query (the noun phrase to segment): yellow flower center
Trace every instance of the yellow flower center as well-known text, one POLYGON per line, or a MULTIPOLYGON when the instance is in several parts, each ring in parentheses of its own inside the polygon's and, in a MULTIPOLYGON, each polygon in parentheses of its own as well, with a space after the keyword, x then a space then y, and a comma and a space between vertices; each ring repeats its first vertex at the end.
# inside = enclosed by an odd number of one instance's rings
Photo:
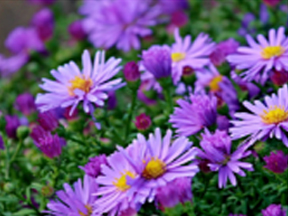
POLYGON ((218 91, 220 90, 219 83, 223 80, 223 76, 221 75, 219 75, 215 77, 210 81, 209 86, 210 90, 214 92, 218 91))
POLYGON ((166 170, 166 166, 164 162, 158 159, 156 159, 152 158, 146 165, 146 166, 142 174, 143 177, 147 179, 155 179, 163 175, 163 174, 166 170))
POLYGON ((265 59, 269 59, 273 57, 278 57, 282 55, 285 51, 285 49, 281 46, 268 46, 264 48, 263 47, 261 54, 262 58, 265 59))
POLYGON ((274 108, 269 108, 269 110, 267 111, 265 110, 263 111, 264 113, 265 114, 261 115, 262 121, 267 124, 277 124, 286 120, 288 120, 288 111, 285 111, 284 107, 276 106, 272 107, 274 108))
POLYGON ((113 182, 113 185, 117 187, 119 189, 117 190, 124 191, 125 191, 129 189, 130 187, 131 186, 127 184, 127 180, 126 177, 128 176, 132 178, 135 178, 135 176, 132 172, 128 171, 127 171, 119 178, 114 179, 117 181, 113 182))
POLYGON ((172 52, 171 57, 173 62, 178 62, 184 59, 186 55, 185 53, 177 52, 173 53, 172 52))
POLYGON ((91 216, 93 211, 91 206, 87 204, 86 206, 85 204, 85 208, 86 208, 88 213, 86 214, 82 213, 84 212, 78 211, 78 212, 80 216, 91 216))
POLYGON ((91 87, 93 84, 92 80, 90 78, 86 79, 85 78, 85 77, 76 76, 75 79, 71 80, 70 81, 71 85, 72 86, 68 87, 69 94, 73 96, 75 95, 74 92, 75 89, 79 89, 85 92, 86 93, 88 93, 89 92, 91 87))

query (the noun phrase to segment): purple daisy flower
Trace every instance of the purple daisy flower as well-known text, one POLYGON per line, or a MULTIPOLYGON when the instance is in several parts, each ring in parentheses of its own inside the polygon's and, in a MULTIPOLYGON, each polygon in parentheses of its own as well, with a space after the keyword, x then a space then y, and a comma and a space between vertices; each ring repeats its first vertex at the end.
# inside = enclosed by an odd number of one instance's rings
POLYGON ((249 81, 254 80, 263 83, 268 79, 270 70, 274 68, 279 71, 283 69, 288 72, 288 39, 285 35, 285 27, 280 27, 277 32, 274 28, 269 31, 269 40, 267 41, 263 35, 258 35, 257 38, 260 44, 257 44, 250 35, 246 36, 247 41, 250 47, 239 47, 237 50, 237 54, 230 55, 226 58, 231 64, 236 66, 236 69, 245 70, 241 75, 245 78, 244 79, 249 81))
POLYGON ((127 210, 136 208, 135 203, 133 198, 133 194, 134 188, 129 185, 129 180, 135 178, 137 174, 134 168, 130 164, 122 153, 116 152, 107 158, 107 164, 103 164, 101 167, 101 175, 96 178, 96 182, 101 185, 95 195, 102 196, 96 200, 95 205, 95 209, 94 213, 102 214, 107 213, 110 215, 121 215, 122 212, 127 210))
POLYGON ((118 73, 122 66, 118 66, 121 61, 121 59, 110 58, 105 64, 105 52, 98 51, 95 56, 94 66, 92 65, 89 52, 86 49, 82 55, 83 71, 81 72, 77 65, 72 61, 68 64, 58 67, 58 71, 52 69, 51 74, 56 78, 56 82, 48 79, 43 79, 43 84, 39 86, 49 93, 43 94, 38 94, 36 98, 36 103, 41 112, 43 112, 57 107, 61 107, 63 108, 71 106, 70 115, 72 114, 79 102, 83 101, 83 108, 86 113, 93 110, 92 102, 93 103, 99 106, 104 106, 104 100, 108 98, 107 91, 112 91, 123 86, 121 83, 122 79, 120 78, 111 81, 107 81, 118 73))
POLYGON ((235 126, 230 129, 231 135, 233 139, 237 139, 248 136, 251 140, 251 144, 257 140, 276 137, 276 139, 281 140, 288 148, 288 139, 286 134, 285 136, 285 132, 288 132, 288 89, 287 84, 278 90, 278 95, 274 94, 273 93, 271 97, 267 96, 264 99, 265 104, 258 100, 254 101, 254 105, 248 101, 244 101, 243 105, 254 114, 243 112, 235 113, 234 117, 239 118, 230 122, 235 126))
POLYGON ((265 156, 264 159, 265 163, 266 161, 266 166, 263 166, 266 168, 270 170, 275 173, 282 173, 287 169, 288 165, 288 155, 284 155, 283 151, 279 150, 275 152, 271 152, 269 156, 265 156))
POLYGON ((285 210, 281 208, 283 207, 279 204, 280 205, 274 204, 269 205, 266 209, 265 209, 260 212, 264 215, 262 216, 285 216, 287 215, 285 210))
POLYGON ((78 215, 84 216, 88 216, 92 215, 93 209, 93 205, 96 200, 96 196, 94 196, 94 193, 97 192, 98 186, 95 181, 95 179, 85 174, 83 184, 81 179, 74 183, 74 191, 68 183, 63 184, 64 189, 56 192, 57 197, 58 195, 58 200, 51 200, 47 205, 48 211, 43 212, 48 213, 54 216, 71 215, 80 216, 78 215))
POLYGON ((212 125, 216 122, 217 116, 217 98, 213 96, 209 96, 202 94, 195 95, 191 94, 189 98, 191 102, 185 101, 187 100, 179 99, 177 102, 180 107, 176 107, 174 113, 170 117, 169 121, 176 130, 177 134, 183 136, 189 136, 194 134, 201 130, 202 128, 207 127, 212 125))
POLYGON ((83 170, 84 170, 86 174, 90 176, 95 178, 99 176, 101 173, 101 165, 103 164, 107 164, 106 154, 105 156, 104 154, 102 155, 97 156, 90 158, 89 157, 89 161, 84 167, 80 166, 78 167, 83 170))
POLYGON ((89 40, 98 48, 109 48, 115 45, 117 48, 127 52, 132 48, 136 49, 140 49, 140 42, 139 37, 144 37, 152 34, 152 30, 148 27, 156 25, 158 21, 158 17, 161 13, 161 8, 156 4, 154 6, 152 1, 133 0, 111 0, 107 1, 84 1, 84 4, 80 10, 81 13, 87 16, 84 20, 83 23, 84 28, 88 35, 89 40))
POLYGON ((203 151, 199 149, 199 153, 198 155, 200 158, 209 160, 208 165, 212 171, 218 171, 218 184, 219 188, 225 188, 227 183, 228 177, 233 186, 236 186, 237 182, 234 172, 235 173, 241 176, 245 176, 245 172, 241 169, 245 169, 249 171, 253 171, 253 167, 252 164, 245 162, 240 162, 239 160, 246 157, 252 153, 250 151, 246 151, 249 146, 245 144, 238 147, 235 152, 231 153, 231 149, 232 143, 230 136, 228 135, 226 131, 222 131, 216 130, 215 134, 211 134, 207 128, 202 135, 202 139, 200 142, 200 146, 202 147, 203 151))
POLYGON ((134 193, 134 202, 143 204, 148 199, 149 203, 153 201, 159 187, 170 183, 177 178, 186 177, 193 177, 199 170, 197 165, 193 161, 197 154, 197 150, 187 138, 182 136, 171 142, 172 136, 172 130, 167 130, 165 137, 161 138, 161 133, 159 128, 156 127, 155 134, 150 134, 147 141, 142 134, 138 134, 137 139, 133 140, 133 142, 128 148, 130 148, 130 152, 126 151, 121 147, 117 147, 125 156, 135 170, 137 175, 134 179, 130 178, 129 182, 134 193))
POLYGON ((187 35, 184 39, 180 38, 179 29, 176 29, 174 35, 176 42, 172 45, 170 50, 171 54, 172 62, 172 76, 174 84, 178 83, 180 80, 185 66, 188 66, 194 69, 197 68, 201 68, 210 63, 209 55, 211 54, 214 48, 215 44, 211 40, 208 35, 203 33, 199 34, 193 43, 191 43, 191 36, 187 35))

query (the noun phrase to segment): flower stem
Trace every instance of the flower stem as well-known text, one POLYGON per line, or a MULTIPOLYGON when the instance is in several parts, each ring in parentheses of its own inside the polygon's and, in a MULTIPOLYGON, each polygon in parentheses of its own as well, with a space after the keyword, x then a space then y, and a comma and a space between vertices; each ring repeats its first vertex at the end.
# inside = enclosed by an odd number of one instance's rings
POLYGON ((9 175, 10 169, 11 164, 14 162, 23 144, 23 140, 20 140, 20 143, 18 144, 16 149, 14 153, 11 158, 10 160, 9 156, 8 147, 7 148, 7 152, 6 150, 7 155, 6 159, 7 161, 5 173, 5 178, 8 179, 9 179, 9 175))
POLYGON ((133 91, 132 96, 132 100, 128 115, 126 126, 125 135, 125 139, 123 140, 127 140, 128 136, 129 136, 130 132, 131 123, 134 110, 136 105, 137 91, 133 91))

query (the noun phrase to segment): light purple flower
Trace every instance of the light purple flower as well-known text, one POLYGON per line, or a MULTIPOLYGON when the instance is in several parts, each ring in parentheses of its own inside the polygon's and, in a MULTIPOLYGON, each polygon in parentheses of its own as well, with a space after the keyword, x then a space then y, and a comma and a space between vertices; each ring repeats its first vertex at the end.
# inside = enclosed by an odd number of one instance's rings
POLYGON ((36 111, 36 106, 35 104, 33 95, 32 95, 29 93, 25 93, 18 95, 15 101, 15 107, 21 112, 25 115, 29 115, 35 111, 36 111))
POLYGON ((93 209, 93 204, 97 198, 93 193, 97 192, 98 186, 95 181, 95 179, 87 175, 84 176, 83 185, 81 179, 74 183, 74 191, 71 186, 66 183, 63 185, 64 189, 56 192, 58 199, 52 200, 47 204, 48 211, 43 211, 50 214, 53 216, 68 215, 75 216, 84 215, 91 216, 93 209))
POLYGON ((164 78, 167 77, 171 76, 172 69, 171 67, 172 63, 170 51, 168 46, 164 45, 164 46, 153 45, 153 46, 148 49, 149 50, 144 50, 142 53, 142 58, 143 62, 142 63, 146 70, 153 74, 156 79, 164 78))
POLYGON ((90 176, 95 178, 99 176, 101 173, 101 168, 102 164, 107 164, 107 160, 105 154, 97 156, 90 158, 89 157, 89 162, 83 167, 78 167, 85 171, 86 174, 90 176))
POLYGON ((233 139, 239 139, 243 137, 249 136, 251 140, 251 144, 258 140, 275 137, 276 139, 281 140, 286 147, 288 147, 288 139, 285 134, 288 130, 288 88, 286 83, 282 88, 278 90, 278 95, 274 94, 273 93, 271 97, 267 96, 264 99, 264 103, 258 100, 254 101, 254 105, 248 101, 244 101, 243 104, 252 113, 241 112, 234 115, 237 119, 230 122, 235 126, 230 128, 230 132, 233 139))
POLYGON ((262 215, 265 216, 285 216, 287 215, 285 210, 281 208, 283 207, 279 204, 280 205, 274 204, 272 204, 270 205, 265 209, 261 211, 262 215))
POLYGON ((263 166, 266 168, 270 170, 275 173, 282 173, 287 169, 288 165, 288 155, 284 155, 284 153, 280 150, 279 150, 275 152, 271 152, 269 156, 265 156, 264 159, 265 163, 266 161, 266 166, 263 166))
POLYGON ((288 71, 288 39, 285 35, 285 27, 280 27, 277 32, 274 28, 269 31, 269 40, 266 40, 263 35, 258 35, 257 37, 259 44, 256 43, 250 35, 246 36, 247 41, 250 47, 239 47, 237 50, 237 54, 228 55, 227 60, 233 65, 237 67, 235 69, 244 70, 241 75, 245 80, 249 81, 254 80, 258 82, 264 83, 268 79, 269 71, 274 68, 277 70, 284 70, 288 71))
POLYGON ((172 68, 172 76, 174 84, 178 83, 180 81, 183 71, 183 67, 188 66, 192 68, 192 69, 201 68, 210 63, 209 55, 211 54, 214 48, 215 44, 211 40, 208 35, 202 33, 197 36, 193 43, 191 43, 191 36, 187 35, 184 39, 180 38, 179 29, 176 29, 174 35, 175 39, 175 43, 171 47, 172 68))
POLYGON ((211 126, 216 123, 217 113, 217 98, 213 96, 209 96, 204 94, 194 94, 196 95, 191 94, 189 98, 190 102, 180 98, 177 102, 180 107, 176 107, 174 113, 170 117, 169 121, 176 130, 177 134, 183 136, 189 136, 194 134, 198 132, 205 127, 211 126))
POLYGON ((98 51, 95 56, 94 65, 92 65, 89 52, 85 50, 82 56, 83 71, 81 71, 75 63, 71 61, 70 63, 63 66, 58 67, 58 71, 52 69, 51 74, 55 77, 56 81, 54 81, 47 79, 43 79, 43 84, 39 86, 49 93, 43 94, 38 94, 36 98, 36 103, 41 112, 43 112, 57 107, 61 107, 63 108, 71 106, 70 115, 71 115, 79 103, 83 100, 83 108, 86 113, 93 110, 93 103, 99 106, 104 106, 104 100, 108 98, 107 91, 112 91, 123 86, 121 83, 122 79, 120 78, 109 81, 109 80, 118 73, 121 68, 119 65, 121 59, 110 58, 105 64, 105 52, 98 51))
POLYGON ((136 49, 140 49, 140 37, 144 37, 152 34, 152 30, 149 27, 156 25, 158 21, 158 17, 161 13, 161 9, 157 4, 153 6, 152 1, 132 0, 119 0, 97 1, 91 1, 84 1, 84 5, 80 9, 80 13, 87 16, 86 17, 83 22, 84 28, 88 35, 89 40, 91 41, 96 48, 109 48, 115 45, 117 48, 127 52, 132 48, 136 49))
POLYGON ((171 208, 180 203, 184 204, 187 200, 188 201, 192 202, 192 194, 191 183, 192 179, 190 178, 184 177, 186 178, 178 178, 167 184, 158 188, 156 194, 156 198, 155 198, 161 209, 170 208, 171 208))
POLYGON ((27 54, 25 53, 21 53, 10 57, 5 57, 1 55, 0 56, 0 75, 3 76, 8 76, 19 70, 27 63, 29 58, 27 54))
POLYGON ((47 8, 44 8, 35 14, 32 20, 32 24, 33 26, 36 30, 40 39, 43 41, 45 41, 51 38, 53 34, 54 28, 54 18, 53 14, 51 10, 47 8))
POLYGON ((155 134, 150 134, 147 140, 145 138, 142 134, 137 134, 137 139, 133 140, 132 144, 125 150, 121 147, 117 147, 124 155, 136 172, 135 178, 130 178, 128 182, 134 190, 134 202, 143 204, 147 200, 151 203, 154 199, 158 188, 167 184, 169 184, 174 180, 181 177, 192 177, 199 171, 198 167, 194 162, 197 152, 196 148, 192 147, 192 143, 185 137, 179 137, 172 142, 172 130, 167 130, 166 134, 162 139, 159 127, 155 129, 155 134))
POLYGON ((217 130, 213 135, 206 129, 202 135, 202 139, 200 142, 200 146, 202 147, 203 151, 199 149, 199 153, 198 155, 200 158, 209 160, 208 165, 212 171, 218 171, 218 184, 219 188, 225 188, 227 183, 228 177, 233 186, 236 186, 237 182, 234 172, 235 173, 241 176, 245 176, 245 172, 241 169, 245 169, 253 172, 253 167, 250 163, 238 161, 241 159, 246 157, 252 153, 250 151, 246 151, 249 146, 247 144, 239 146, 235 152, 231 153, 231 149, 232 143, 230 136, 228 135, 226 131, 221 131, 217 130))
POLYGON ((96 178, 96 181, 100 186, 96 194, 95 195, 102 196, 94 202, 95 207, 94 214, 100 214, 107 213, 110 215, 121 215, 121 212, 125 211, 129 209, 135 209, 136 207, 137 201, 134 200, 134 188, 129 185, 129 180, 135 178, 137 174, 134 168, 130 164, 122 153, 116 152, 107 158, 107 164, 103 164, 101 167, 101 175, 96 178))

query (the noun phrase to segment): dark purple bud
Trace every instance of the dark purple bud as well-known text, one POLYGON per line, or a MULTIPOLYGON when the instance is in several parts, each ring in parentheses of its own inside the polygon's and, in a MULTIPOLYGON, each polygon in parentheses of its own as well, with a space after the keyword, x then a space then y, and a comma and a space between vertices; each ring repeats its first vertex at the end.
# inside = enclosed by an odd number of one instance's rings
POLYGON ((280 86, 281 86, 288 82, 288 71, 286 71, 283 69, 284 70, 280 71, 275 70, 271 73, 270 78, 275 85, 280 86))
POLYGON ((44 113, 39 113, 38 117, 38 121, 41 126, 46 130, 48 131, 52 131, 58 127, 58 120, 56 114, 54 110, 49 110, 51 111, 42 112, 44 113))
POLYGON ((28 2, 31 2, 29 3, 34 4, 46 6, 53 4, 56 0, 28 0, 28 2))
POLYGON ((115 92, 112 91, 108 93, 108 101, 107 99, 108 109, 110 110, 114 109, 117 105, 117 100, 115 92))
POLYGON ((36 29, 37 32, 39 36, 42 41, 45 41, 51 38, 53 34, 54 28, 54 19, 53 14, 51 10, 47 8, 42 9, 42 10, 35 14, 32 20, 32 24, 36 29))
POLYGON ((35 111, 36 111, 36 106, 34 101, 34 97, 29 93, 24 93, 20 95, 16 98, 15 106, 16 108, 17 109, 25 115, 29 115, 35 111))
POLYGON ((286 216, 286 211, 283 209, 282 208, 280 204, 279 205, 273 204, 270 205, 265 209, 260 212, 264 215, 262 216, 286 216))
POLYGON ((136 117, 136 121, 134 122, 137 129, 141 131, 145 131, 145 130, 149 129, 149 128, 151 125, 151 118, 147 115, 144 113, 140 114, 140 115, 136 117))
POLYGON ((107 160, 105 155, 100 155, 89 159, 89 162, 83 167, 80 166, 79 168, 83 170, 88 175, 95 178, 101 174, 101 166, 102 164, 106 164, 107 166, 107 160))
POLYGON ((133 62, 128 62, 124 67, 124 71, 123 71, 125 79, 126 79, 126 81, 130 82, 134 82, 140 79, 140 73, 139 68, 137 64, 138 63, 136 63, 132 61, 133 62))
POLYGON ((69 34, 75 39, 80 41, 86 38, 86 36, 87 36, 85 31, 84 30, 83 25, 81 20, 76 20, 78 21, 75 21, 69 25, 68 30, 69 34))
POLYGON ((281 150, 279 150, 275 152, 271 152, 269 156, 265 156, 264 159, 265 163, 266 161, 266 166, 263 166, 266 168, 270 170, 275 173, 282 173, 287 169, 288 165, 288 156, 284 154, 281 150))
POLYGON ((6 115, 8 116, 5 116, 6 123, 6 127, 5 127, 7 135, 8 135, 8 137, 12 138, 16 138, 16 135, 17 129, 20 125, 20 121, 18 117, 16 116, 12 116, 6 115))
POLYGON ((0 136, 0 149, 4 150, 4 148, 5 150, 4 141, 1 135, 0 136))

